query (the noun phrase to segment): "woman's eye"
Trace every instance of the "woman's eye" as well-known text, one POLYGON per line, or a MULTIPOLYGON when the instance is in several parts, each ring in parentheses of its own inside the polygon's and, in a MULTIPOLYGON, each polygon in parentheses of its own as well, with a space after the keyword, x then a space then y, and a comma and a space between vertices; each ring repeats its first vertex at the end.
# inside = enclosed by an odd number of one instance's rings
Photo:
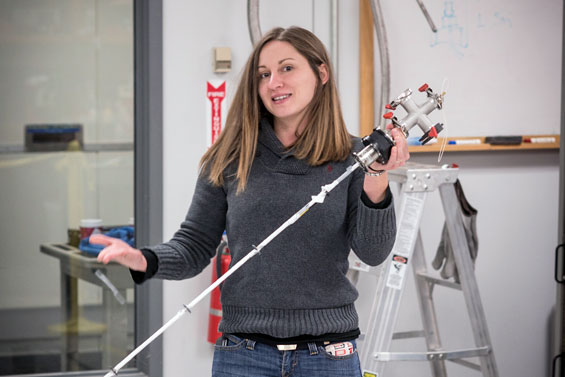
POLYGON ((269 77, 269 73, 268 72, 264 72, 259 74, 259 78, 262 79, 269 77))
POLYGON ((284 72, 287 72, 292 70, 294 68, 291 66, 284 66, 283 69, 284 72))

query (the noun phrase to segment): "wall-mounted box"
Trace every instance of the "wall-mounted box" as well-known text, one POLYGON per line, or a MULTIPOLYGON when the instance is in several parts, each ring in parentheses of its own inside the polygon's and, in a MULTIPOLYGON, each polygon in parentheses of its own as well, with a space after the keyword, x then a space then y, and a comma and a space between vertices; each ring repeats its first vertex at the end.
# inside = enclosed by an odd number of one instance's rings
POLYGON ((231 49, 228 47, 217 47, 213 49, 214 72, 220 73, 225 72, 229 72, 231 69, 231 49))

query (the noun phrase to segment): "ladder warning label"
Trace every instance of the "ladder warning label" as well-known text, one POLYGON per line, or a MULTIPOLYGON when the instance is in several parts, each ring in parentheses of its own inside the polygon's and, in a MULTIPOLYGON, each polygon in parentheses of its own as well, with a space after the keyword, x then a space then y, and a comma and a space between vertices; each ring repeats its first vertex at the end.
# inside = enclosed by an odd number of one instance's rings
POLYGON ((393 248, 392 255, 386 277, 386 286, 398 290, 402 290, 404 279, 408 265, 408 260, 412 253, 418 233, 419 224, 425 197, 425 192, 424 195, 410 195, 405 197, 402 204, 401 217, 399 222, 395 244, 393 248))
POLYGON ((387 286, 398 290, 402 289, 402 285, 407 268, 408 258, 397 254, 393 254, 392 260, 390 264, 388 273, 387 278, 387 286))

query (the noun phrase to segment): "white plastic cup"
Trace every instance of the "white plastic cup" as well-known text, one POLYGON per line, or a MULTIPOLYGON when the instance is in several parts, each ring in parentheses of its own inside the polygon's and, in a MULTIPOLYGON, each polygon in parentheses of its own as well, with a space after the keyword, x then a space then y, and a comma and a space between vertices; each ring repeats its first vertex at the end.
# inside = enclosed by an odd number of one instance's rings
POLYGON ((101 234, 102 232, 103 221, 100 219, 82 219, 80 222, 80 238, 81 240, 89 237, 93 234, 101 234))

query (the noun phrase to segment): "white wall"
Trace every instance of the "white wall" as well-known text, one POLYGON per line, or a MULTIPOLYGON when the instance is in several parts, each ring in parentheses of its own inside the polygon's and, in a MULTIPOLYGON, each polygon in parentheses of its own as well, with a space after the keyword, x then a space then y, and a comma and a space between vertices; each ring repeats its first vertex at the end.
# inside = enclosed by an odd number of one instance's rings
MULTIPOLYGON (((552 252, 557 239, 558 153, 550 152, 455 154, 445 155, 442 163, 458 163, 462 168, 460 177, 469 201, 479 210, 478 225, 480 244, 477 275, 501 376, 511 375, 528 377, 546 375, 548 334, 547 325, 555 295, 552 279, 552 252)), ((168 239, 176 230, 189 206, 197 173, 198 160, 206 149, 205 120, 205 85, 207 80, 222 79, 228 82, 228 103, 239 73, 251 49, 246 20, 246 0, 213 0, 205 2, 188 2, 180 0, 166 0, 164 6, 164 238, 168 239), (232 47, 233 71, 225 75, 213 74, 211 64, 211 50, 219 45, 232 47)), ((208 298, 189 315, 164 334, 164 351, 165 377, 210 375, 213 349, 206 341, 208 317, 208 298)), ((345 119, 351 132, 358 133, 358 1, 341 1, 339 5, 339 84, 345 119)), ((261 2, 261 25, 264 32, 274 26, 299 25, 313 30, 328 44, 329 13, 327 1, 310 1, 294 0, 285 2, 261 2)), ((182 303, 188 303, 210 284, 210 268, 197 277, 183 282, 164 282, 164 320, 172 317, 180 308, 182 303)), ((469 336, 464 326, 461 336, 459 318, 464 313, 453 305, 455 299, 448 295, 446 299, 438 299, 438 311, 447 329, 441 333, 448 341, 447 345, 465 346, 469 336), (457 313, 453 318, 442 318, 447 308, 447 313, 457 313)), ((424 215, 425 245, 432 257, 443 224, 443 214, 438 199, 431 198, 424 215)), ((424 364, 411 364, 407 366, 394 365, 389 368, 389 376, 400 376, 408 370, 419 376, 429 375, 429 368, 424 364)), ((414 328, 419 322, 417 307, 408 307, 401 312, 402 330, 414 328)), ((363 278, 360 287, 362 297, 358 303, 363 323, 373 281, 363 278)), ((433 162, 436 156, 414 155, 412 160, 433 162)), ((463 371, 458 368, 453 371, 458 376, 477 375, 472 371, 463 371)), ((546 108, 557 120, 560 108, 546 108)), ((432 79, 441 82, 444 77, 417 77, 418 81, 432 79)), ((546 95, 555 97, 560 95, 553 86, 546 95)), ((405 32, 413 32, 412 25, 407 23, 405 32)), ((405 83, 393 83, 393 87, 404 87, 405 83)), ((560 46, 561 34, 547 37, 557 38, 560 46)))

